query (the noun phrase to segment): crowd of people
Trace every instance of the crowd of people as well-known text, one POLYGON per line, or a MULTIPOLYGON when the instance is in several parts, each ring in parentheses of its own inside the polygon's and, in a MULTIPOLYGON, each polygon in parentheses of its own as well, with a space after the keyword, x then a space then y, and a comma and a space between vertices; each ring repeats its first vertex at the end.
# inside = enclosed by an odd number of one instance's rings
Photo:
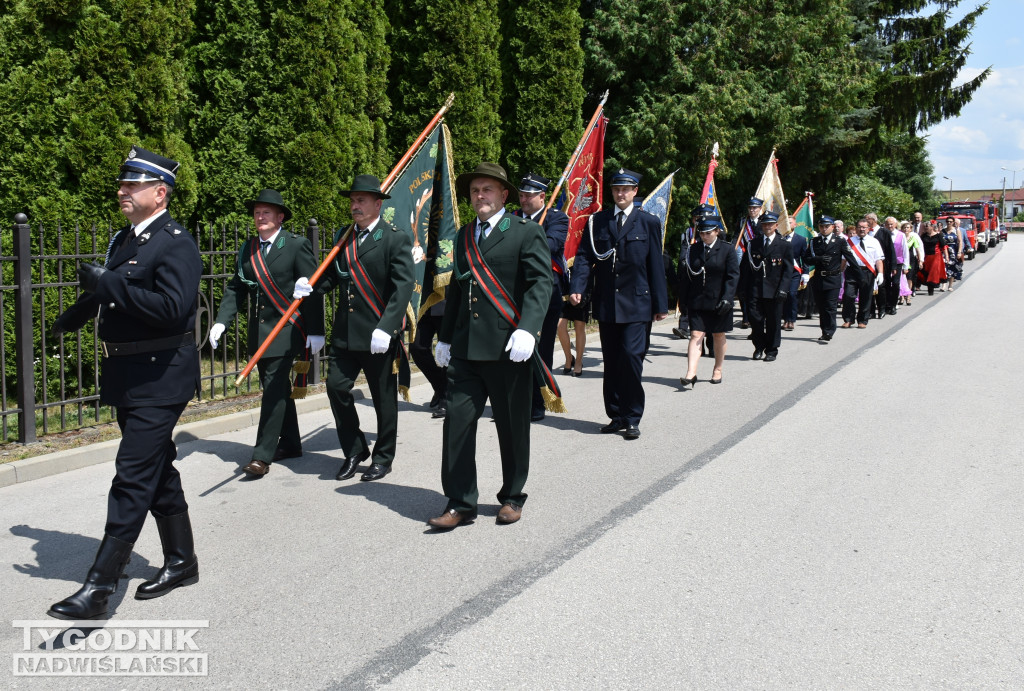
MULTIPOLYGON (((799 314, 818 312, 822 343, 829 343, 837 328, 862 328, 910 303, 919 287, 944 290, 961 278, 964 238, 953 221, 941 232, 935 224, 864 215, 847 234, 843 221, 822 216, 809 242, 790 229, 781 234, 778 216, 753 197, 735 243, 728 241, 715 208, 697 206, 677 263, 663 254, 662 222, 637 204, 641 174, 621 167, 610 178, 612 205, 590 216, 572 262, 564 260, 569 221, 564 213, 544 209, 550 180, 530 172, 515 186, 500 165, 483 162, 456 179, 457 194, 470 204, 476 217, 458 230, 446 300, 420 315, 410 354, 431 383, 433 416, 444 420, 439 462, 445 509, 427 521, 436 530, 450 530, 478 517, 477 426, 488 401, 495 425, 502 476, 497 523, 509 525, 522 519, 530 461, 530 424, 562 409, 558 384, 551 371, 556 338, 565 354, 562 375, 582 376, 587 322, 597 320, 603 361, 604 434, 638 439, 645 406, 643 371, 653 324, 669 316, 669 285, 674 286, 681 318, 675 334, 688 340, 683 387, 696 384, 701 354, 715 358, 710 383, 722 384, 727 341, 738 307, 742 328, 750 328, 754 360, 775 361, 785 331, 792 330, 799 314)), ((356 175, 349 191, 352 223, 336 232, 337 253, 320 274, 310 241, 283 228, 291 213, 279 192, 268 188, 246 204, 257 232, 238 249, 233 273, 208 336, 214 350, 237 314, 247 314, 249 353, 262 349, 257 364, 263 393, 255 443, 244 471, 255 479, 266 476, 274 462, 303 455, 294 398, 303 387, 310 356, 327 345, 330 365, 326 385, 342 458, 335 480, 350 480, 364 461, 370 461, 359 480, 374 482, 393 472, 399 426, 397 377, 407 308, 415 285, 411 235, 381 218, 382 202, 389 198, 376 176, 356 175), (359 375, 365 375, 376 418, 376 440, 371 447, 361 428, 352 390, 359 375), (337 299, 327 341, 323 298, 334 291, 337 299), (275 337, 273 325, 289 317, 275 337)), ((112 239, 104 263, 79 267, 81 298, 55 321, 54 333, 75 331, 96 317, 103 350, 100 400, 116 407, 121 433, 103 540, 82 588, 48 610, 52 617, 75 620, 103 617, 148 513, 156 519, 165 564, 136 591, 136 599, 150 599, 198 581, 198 565, 187 504, 177 469, 173 427, 199 386, 198 340, 193 332, 202 262, 195 241, 167 212, 180 164, 136 146, 119 169, 117 199, 128 224, 112 239)))

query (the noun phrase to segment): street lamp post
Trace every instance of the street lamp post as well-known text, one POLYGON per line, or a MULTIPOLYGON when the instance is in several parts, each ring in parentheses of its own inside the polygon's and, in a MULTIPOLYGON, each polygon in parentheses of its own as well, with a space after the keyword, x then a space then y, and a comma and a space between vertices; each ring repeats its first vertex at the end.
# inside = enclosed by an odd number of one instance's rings
MULTIPOLYGON (((1015 176, 1016 172, 1024 171, 1024 169, 1010 169, 1006 167, 1001 167, 1002 170, 1012 172, 1011 191, 1015 199, 1016 193, 1015 176)), ((1009 217, 1007 214, 1005 203, 1005 192, 1004 194, 1004 202, 1003 214, 1005 219, 1012 219, 1013 215, 1013 202, 1011 199, 1009 217)))
POLYGON ((941 176, 945 179, 949 180, 950 184, 949 197, 949 201, 952 202, 952 192, 953 182, 952 178, 950 178, 946 176, 941 176))

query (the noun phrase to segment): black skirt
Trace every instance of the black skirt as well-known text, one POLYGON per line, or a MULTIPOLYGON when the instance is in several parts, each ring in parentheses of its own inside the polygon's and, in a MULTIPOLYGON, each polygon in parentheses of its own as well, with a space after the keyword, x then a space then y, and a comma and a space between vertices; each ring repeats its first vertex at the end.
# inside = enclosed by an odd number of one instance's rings
POLYGON ((581 297, 581 301, 579 305, 574 306, 567 299, 563 304, 561 317, 570 321, 589 322, 591 317, 591 293, 586 293, 581 297))
POLYGON ((731 332, 733 327, 733 315, 731 311, 723 315, 719 315, 713 310, 690 310, 688 314, 689 327, 691 331, 699 331, 705 333, 722 333, 731 332))

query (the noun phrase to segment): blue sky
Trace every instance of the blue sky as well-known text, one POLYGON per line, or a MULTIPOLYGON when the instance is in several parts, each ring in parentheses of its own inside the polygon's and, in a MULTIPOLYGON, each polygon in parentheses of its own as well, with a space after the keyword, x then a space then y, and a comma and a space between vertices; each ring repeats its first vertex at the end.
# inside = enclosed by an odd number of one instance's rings
MULTIPOLYGON (((1001 189, 1004 174, 1008 190, 1014 182, 1019 189, 1024 183, 1024 37, 1024 0, 990 0, 988 8, 979 19, 971 36, 971 52, 961 76, 968 80, 990 66, 993 71, 958 117, 945 121, 927 130, 928 150, 934 167, 936 189, 948 190, 950 182, 942 176, 952 178, 954 190, 975 189, 1001 189)), ((980 3, 964 0, 956 11, 955 18, 961 17, 980 3)))

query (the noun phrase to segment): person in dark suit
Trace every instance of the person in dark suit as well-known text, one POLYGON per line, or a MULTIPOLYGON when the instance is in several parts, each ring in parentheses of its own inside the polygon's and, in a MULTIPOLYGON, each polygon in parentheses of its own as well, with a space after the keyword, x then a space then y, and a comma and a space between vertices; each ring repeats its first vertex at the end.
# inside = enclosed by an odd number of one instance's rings
POLYGON ((433 419, 445 418, 446 412, 447 375, 445 369, 438 366, 434 359, 433 347, 434 338, 438 332, 446 306, 446 300, 440 300, 429 307, 420 317, 417 323, 416 335, 409 347, 410 356, 417 367, 424 375, 431 386, 433 393, 428 405, 433 419))
POLYGON ((897 266, 896 259, 894 241, 892 233, 887 227, 878 225, 878 216, 873 213, 868 213, 865 218, 869 221, 869 236, 874 238, 881 247, 883 255, 883 271, 882 278, 877 283, 877 292, 873 299, 874 317, 881 320, 886 314, 896 314, 894 301, 890 312, 889 306, 890 296, 895 285, 895 294, 898 299, 899 279, 898 273, 901 267, 897 266))
POLYGON ((822 216, 817 221, 819 235, 812 239, 803 254, 803 263, 813 269, 808 285, 814 296, 819 312, 819 323, 821 330, 819 341, 827 343, 832 339, 837 327, 837 306, 839 293, 843 282, 843 275, 847 265, 848 244, 834 235, 835 225, 834 219, 828 216, 822 216))
MULTIPOLYGON (((225 289, 218 313, 209 335, 211 345, 215 350, 227 327, 241 311, 247 313, 247 346, 250 357, 257 351, 290 305, 295 279, 313 274, 317 264, 311 243, 306 237, 285 231, 282 224, 291 218, 291 213, 276 190, 263 189, 255 200, 246 202, 246 207, 253 216, 257 236, 246 240, 239 251, 232 277, 225 289)), ((324 320, 322 295, 303 301, 297 314, 281 331, 257 363, 262 391, 260 415, 252 457, 243 470, 256 477, 264 477, 273 461, 302 456, 301 440, 292 388, 291 373, 295 357, 304 358, 307 370, 309 357, 324 346, 324 320)))
POLYGON ((370 468, 361 475, 361 481, 378 480, 390 473, 397 447, 398 387, 395 360, 402 356, 400 338, 414 286, 414 272, 411 235, 380 219, 382 201, 391 197, 381 190, 379 180, 371 175, 356 175, 351 189, 340 193, 349 198, 353 224, 338 231, 335 242, 341 242, 341 250, 315 287, 311 287, 307 277, 300 277, 295 284, 294 299, 304 298, 314 292, 321 296, 339 287, 337 305, 331 332, 331 360, 326 387, 344 459, 336 476, 339 481, 351 478, 362 461, 371 458, 369 446, 360 427, 352 389, 360 372, 364 373, 376 413, 377 433, 370 468))
POLYGON ((844 275, 844 280, 842 314, 844 321, 840 328, 850 328, 856 319, 858 328, 866 328, 872 311, 873 291, 876 285, 880 282, 884 268, 884 257, 882 247, 869 233, 870 221, 867 217, 856 222, 855 230, 847 240, 849 251, 848 262, 844 275))
POLYGON ((796 220, 790 216, 789 223, 789 232, 784 239, 791 244, 794 261, 794 270, 791 275, 788 293, 783 305, 783 330, 791 331, 795 328, 795 324, 798 314, 798 298, 801 286, 806 283, 805 277, 807 270, 802 261, 802 257, 807 245, 806 239, 795 231, 796 220))
POLYGON ((496 497, 502 504, 497 517, 498 524, 513 524, 521 518, 530 458, 530 401, 533 384, 532 359, 552 297, 551 254, 542 227, 534 222, 505 212, 507 198, 517 198, 517 190, 508 180, 503 167, 482 161, 473 172, 461 174, 455 181, 459 195, 469 199, 477 217, 460 229, 455 241, 453 275, 447 289, 447 303, 435 355, 438 365, 448 368, 448 412, 444 422, 442 460, 442 488, 448 500, 444 513, 427 521, 434 527, 448 530, 477 517, 478 494, 476 464, 477 423, 490 397, 501 458, 503 484, 496 497))
POLYGON ((781 340, 782 305, 788 294, 793 268, 792 246, 777 234, 778 214, 766 211, 760 218, 760 234, 748 244, 746 256, 741 266, 741 288, 747 300, 747 308, 753 331, 754 352, 752 359, 762 359, 768 362, 776 360, 781 340))
POLYGON ((643 414, 645 398, 642 382, 643 365, 649 323, 666 318, 668 308, 660 222, 658 218, 633 204, 642 175, 621 167, 612 177, 611 188, 615 206, 595 213, 589 218, 575 257, 569 301, 578 305, 592 273, 595 277, 592 297, 593 313, 598 321, 604 361, 603 393, 606 412, 611 421, 600 430, 604 433, 622 432, 625 439, 637 439, 640 435, 639 424, 643 414))
POLYGON ((120 210, 130 223, 111 240, 104 265, 83 262, 78 271, 82 296, 54 322, 54 335, 78 330, 95 316, 103 349, 100 402, 114 407, 122 437, 115 460, 115 476, 109 493, 105 534, 83 587, 66 599, 51 606, 48 614, 58 619, 79 620, 103 616, 149 512, 157 523, 165 560, 154 579, 139 585, 135 599, 150 599, 198 581, 198 567, 188 510, 178 470, 173 465, 177 451, 171 434, 188 401, 196 395, 201 375, 194 331, 202 263, 195 239, 168 214, 167 207, 174 189, 179 163, 139 147, 132 147, 117 179, 120 210))
POLYGON ((734 248, 724 241, 717 239, 722 228, 721 220, 715 213, 700 217, 696 225, 701 241, 691 246, 686 261, 680 268, 679 296, 681 305, 686 304, 691 337, 688 346, 686 375, 681 380, 684 386, 693 386, 697 380, 696 373, 701 354, 701 343, 707 333, 713 334, 715 366, 710 381, 714 385, 722 382, 722 371, 726 349, 726 334, 733 329, 733 309, 740 271, 734 248))
MULTIPOLYGON (((553 362, 554 345, 563 304, 563 297, 568 292, 568 270, 564 256, 564 249, 568 231, 569 219, 565 213, 553 208, 544 213, 545 195, 551 181, 531 171, 520 183, 519 192, 520 209, 514 214, 539 223, 543 214, 543 227, 551 258, 552 289, 550 303, 543 324, 537 348, 543 361, 551 369, 553 362)), ((532 406, 531 421, 542 421, 545 416, 544 400, 541 393, 544 383, 536 373, 532 406)))

